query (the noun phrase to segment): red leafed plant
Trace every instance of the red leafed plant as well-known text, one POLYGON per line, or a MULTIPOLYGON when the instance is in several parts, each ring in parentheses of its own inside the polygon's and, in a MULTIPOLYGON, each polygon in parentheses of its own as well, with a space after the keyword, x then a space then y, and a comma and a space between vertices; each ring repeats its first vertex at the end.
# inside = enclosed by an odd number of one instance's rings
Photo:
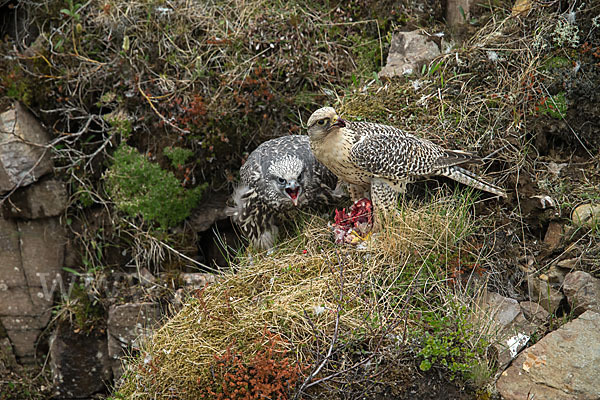
POLYGON ((244 361, 243 354, 233 351, 230 346, 222 356, 215 356, 215 361, 213 365, 214 383, 212 387, 205 388, 199 398, 205 399, 228 400, 288 399, 300 375, 302 368, 295 360, 290 360, 289 351, 284 346, 287 342, 277 335, 265 329, 264 335, 268 340, 264 348, 259 351, 248 361, 244 361))

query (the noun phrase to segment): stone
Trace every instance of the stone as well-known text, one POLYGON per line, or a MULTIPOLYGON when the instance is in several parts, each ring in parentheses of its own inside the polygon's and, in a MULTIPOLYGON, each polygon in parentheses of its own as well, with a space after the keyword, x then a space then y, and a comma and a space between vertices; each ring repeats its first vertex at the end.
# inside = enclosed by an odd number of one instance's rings
POLYGON ((90 398, 95 394, 105 391, 111 377, 111 370, 109 361, 106 335, 96 332, 88 334, 74 332, 68 323, 60 323, 50 340, 50 363, 55 389, 55 396, 62 398, 90 398))
POLYGON ((553 221, 549 223, 548 228, 544 237, 544 241, 543 242, 549 252, 553 251, 558 247, 563 236, 563 227, 559 222, 553 221))
POLYGON ((36 181, 44 175, 52 171, 53 165, 50 150, 47 146, 50 140, 50 136, 33 115, 24 106, 17 102, 14 108, 0 114, 0 193, 5 193, 15 188, 28 185, 36 181))
POLYGON ((208 230, 217 222, 228 218, 225 211, 227 203, 229 197, 229 193, 221 192, 211 192, 204 195, 201 204, 191 212, 191 214, 187 221, 195 232, 202 232, 208 230))
POLYGON ((5 216, 15 218, 36 219, 57 216, 63 213, 67 206, 68 196, 65 183, 56 179, 43 179, 35 184, 16 190, 10 197, 10 201, 4 203, 5 216))
POLYGON ((18 226, 21 239, 21 255, 23 267, 29 286, 35 286, 39 287, 43 286, 43 280, 60 274, 64 257, 64 246, 66 241, 64 228, 60 224, 58 218, 49 218, 41 220, 18 221, 18 226))
POLYGON ((528 301, 523 301, 519 303, 519 305, 526 319, 533 323, 535 326, 540 326, 546 323, 550 319, 550 314, 539 304, 534 302, 528 301))
POLYGON ((158 304, 148 302, 144 303, 131 303, 120 305, 114 305, 110 307, 107 324, 108 344, 108 352, 111 362, 112 369, 115 379, 119 379, 123 372, 120 359, 125 353, 126 349, 139 349, 141 343, 151 334, 161 318, 161 313, 158 304))
POLYGON ((20 358, 21 363, 29 363, 33 361, 35 356, 36 341, 41 331, 38 329, 25 330, 21 329, 12 330, 6 329, 7 334, 12 344, 15 355, 20 358))
POLYGON ((425 63, 441 54, 440 49, 434 40, 422 34, 418 30, 407 32, 395 32, 393 35, 389 52, 386 64, 379 73, 379 78, 390 78, 394 76, 400 76, 413 73, 419 71, 420 67, 425 63))
POLYGON ((588 273, 581 271, 575 271, 566 275, 563 284, 563 290, 571 307, 576 316, 588 310, 600 312, 600 279, 595 278, 588 273))
POLYGON ((525 317, 517 301, 493 292, 486 292, 478 301, 481 312, 479 313, 476 325, 486 329, 493 337, 492 343, 498 352, 498 362, 501 367, 506 366, 516 354, 526 343, 531 333, 535 332, 537 327, 529 322, 525 317), (516 338, 518 338, 518 344, 514 343, 516 338))
POLYGON ((64 229, 59 223, 58 218, 54 217, 28 221, 22 220, 15 222, 0 217, 0 320, 5 327, 19 361, 24 364, 35 360, 35 343, 39 335, 49 322, 54 297, 53 293, 59 285, 64 254, 64 229))
POLYGON ((596 226, 600 223, 600 205, 596 204, 586 203, 576 207, 573 211, 571 217, 572 222, 577 226, 581 226, 590 228, 596 226))
POLYGON ((600 398, 600 367, 600 314, 592 311, 587 311, 579 317, 547 335, 532 346, 523 351, 501 375, 496 384, 496 388, 504 400, 542 399, 565 400, 596 400, 600 398))
POLYGON ((468 23, 470 19, 470 12, 471 4, 474 0, 446 0, 446 11, 445 15, 447 24, 452 27, 454 27, 468 23))
MULTIPOLYGON (((25 286, 27 282, 23 271, 20 250, 20 245, 19 241, 20 235, 16 222, 4 218, 0 218, 0 292, 10 287, 21 286, 25 286)), ((0 300, 0 311, 3 304, 0 300)))
POLYGON ((557 264, 552 264, 554 265, 551 265, 547 273, 547 277, 548 277, 547 281, 552 284, 557 284, 555 285, 561 286, 567 273, 569 272, 569 270, 564 268, 559 267, 557 264))
POLYGON ((9 371, 15 371, 18 367, 17 361, 13 352, 12 346, 9 338, 5 337, 0 339, 0 376, 5 375, 2 373, 9 371))
POLYGON ((185 286, 192 289, 200 289, 204 288, 207 284, 216 282, 216 275, 209 273, 182 273, 180 276, 183 281, 185 286))
POLYGON ((556 311, 564 297, 560 291, 556 289, 549 283, 531 274, 526 277, 527 278, 530 300, 538 303, 550 313, 554 313, 556 311))
POLYGON ((16 317, 23 316, 35 316, 39 312, 35 308, 32 301, 27 287, 15 287, 13 288, 7 288, 3 290, 0 287, 0 318, 6 316, 16 317))

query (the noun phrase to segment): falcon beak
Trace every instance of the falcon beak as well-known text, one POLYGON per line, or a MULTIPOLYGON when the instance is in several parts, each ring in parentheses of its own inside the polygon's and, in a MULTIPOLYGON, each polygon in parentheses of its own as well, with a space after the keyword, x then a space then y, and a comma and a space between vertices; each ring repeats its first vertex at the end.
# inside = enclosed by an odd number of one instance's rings
POLYGON ((290 180, 285 187, 285 191, 292 201, 295 207, 298 205, 298 200, 301 193, 301 188, 295 180, 290 180))
POLYGON ((336 115, 332 120, 331 128, 336 127, 337 127, 341 128, 346 126, 346 124, 344 120, 340 118, 336 115))

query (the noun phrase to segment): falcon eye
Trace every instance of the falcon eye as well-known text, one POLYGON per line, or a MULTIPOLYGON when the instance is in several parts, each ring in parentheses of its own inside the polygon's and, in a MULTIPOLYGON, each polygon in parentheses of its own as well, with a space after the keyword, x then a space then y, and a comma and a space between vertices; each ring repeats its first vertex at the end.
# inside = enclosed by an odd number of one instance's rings
POLYGON ((282 184, 286 184, 286 180, 284 178, 278 177, 277 179, 278 183, 282 184))
POLYGON ((324 125, 326 123, 326 119, 323 119, 316 122, 318 123, 316 124, 320 125, 324 125))

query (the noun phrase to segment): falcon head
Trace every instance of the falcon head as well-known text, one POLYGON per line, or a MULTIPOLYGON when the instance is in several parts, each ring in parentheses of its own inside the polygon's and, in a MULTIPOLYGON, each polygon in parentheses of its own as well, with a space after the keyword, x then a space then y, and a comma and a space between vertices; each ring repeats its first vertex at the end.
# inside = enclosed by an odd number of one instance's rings
POLYGON ((340 118, 332 107, 324 107, 315 111, 308 120, 308 133, 311 140, 320 140, 327 136, 331 132, 336 129, 341 128, 346 126, 345 121, 340 118))
POLYGON ((289 205, 291 201, 292 206, 298 206, 299 202, 304 196, 304 184, 306 177, 304 161, 297 157, 289 155, 278 159, 271 164, 268 169, 268 181, 269 191, 275 199, 272 199, 278 204, 289 205))

